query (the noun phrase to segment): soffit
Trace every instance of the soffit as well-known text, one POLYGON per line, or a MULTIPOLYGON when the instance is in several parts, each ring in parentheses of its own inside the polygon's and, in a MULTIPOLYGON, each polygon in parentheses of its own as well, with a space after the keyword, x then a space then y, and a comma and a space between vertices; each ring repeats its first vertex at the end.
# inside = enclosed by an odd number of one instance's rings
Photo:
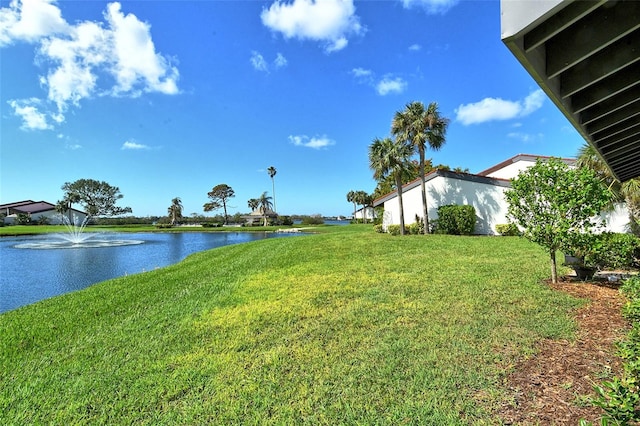
POLYGON ((539 10, 541 2, 502 0, 502 40, 587 142, 595 148, 621 182, 640 176, 640 1, 569 0, 548 2, 545 9, 539 10), (531 11, 528 21, 523 19, 531 11))

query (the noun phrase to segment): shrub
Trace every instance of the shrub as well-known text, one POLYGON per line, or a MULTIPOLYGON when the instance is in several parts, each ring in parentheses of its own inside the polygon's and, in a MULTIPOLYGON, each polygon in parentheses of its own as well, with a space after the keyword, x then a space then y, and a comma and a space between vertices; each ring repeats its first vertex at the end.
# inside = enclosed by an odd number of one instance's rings
POLYGON ((373 227, 374 231, 378 233, 383 233, 384 231, 382 224, 375 224, 373 227))
POLYGON ((324 224, 324 221, 322 217, 318 215, 315 215, 311 216, 303 216, 301 219, 301 224, 304 225, 319 225, 324 224))
POLYGON ((509 224, 497 224, 495 227, 496 232, 500 235, 503 236, 519 236, 520 232, 517 226, 518 225, 516 225, 512 223, 507 223, 509 224))
POLYGON ((615 269, 620 268, 629 268, 637 265, 637 258, 640 251, 640 239, 634 235, 617 233, 606 232, 601 234, 579 233, 573 233, 569 235, 563 244, 562 249, 565 253, 576 257, 582 259, 585 266, 601 268, 611 268, 615 269))
POLYGON ((640 277, 634 277, 626 280, 620 290, 630 299, 623 311, 624 316, 632 322, 632 329, 627 335, 625 340, 617 344, 618 348, 618 355, 623 359, 623 372, 621 377, 615 377, 610 381, 605 382, 600 386, 594 387, 598 396, 591 402, 605 411, 601 424, 616 424, 621 425, 636 424, 640 419, 640 295, 640 277))
MULTIPOLYGON (((392 224, 387 227, 387 231, 392 235, 397 236, 397 235, 401 235, 401 226, 398 224, 392 224)), ((406 226, 405 228, 405 234, 407 231, 406 226)))
POLYGON ((159 229, 163 229, 172 228, 173 226, 172 224, 168 223, 156 223, 155 227, 159 229))
POLYGON ((422 234, 423 232, 424 227, 424 223, 423 219, 416 214, 415 217, 415 222, 409 225, 406 229, 408 229, 409 233, 413 235, 422 234))
POLYGON ((436 232, 439 233, 455 235, 469 235, 474 232, 476 220, 475 207, 468 205, 446 205, 438 207, 438 218, 436 228, 436 232))
POLYGON ((219 223, 215 222, 204 222, 200 225, 205 228, 219 227, 221 226, 219 223))

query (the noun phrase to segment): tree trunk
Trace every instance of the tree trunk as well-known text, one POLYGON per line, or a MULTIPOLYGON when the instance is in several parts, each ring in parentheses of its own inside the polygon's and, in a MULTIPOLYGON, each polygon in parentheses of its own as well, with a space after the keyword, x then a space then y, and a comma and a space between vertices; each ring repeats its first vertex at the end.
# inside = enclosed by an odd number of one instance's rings
POLYGON ((404 209, 403 206, 402 187, 402 183, 399 173, 396 177, 396 182, 398 198, 399 202, 400 218, 400 224, 401 228, 400 231, 401 235, 405 235, 404 209))
POLYGON ((424 227, 423 232, 426 236, 430 231, 429 227, 428 210, 426 192, 426 187, 424 179, 425 177, 425 166, 424 168, 425 160, 425 151, 424 147, 419 147, 419 153, 420 159, 419 168, 422 197, 423 209, 423 215, 424 221, 423 225, 424 227))
POLYGON ((551 249, 550 251, 551 267, 551 271, 552 283, 556 284, 557 282, 557 268, 556 257, 556 253, 555 249, 551 249))

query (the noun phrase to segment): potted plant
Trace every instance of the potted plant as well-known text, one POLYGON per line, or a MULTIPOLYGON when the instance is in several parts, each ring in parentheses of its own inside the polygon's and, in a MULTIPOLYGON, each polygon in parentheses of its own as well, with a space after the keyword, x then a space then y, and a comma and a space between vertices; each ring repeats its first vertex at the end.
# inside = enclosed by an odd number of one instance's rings
POLYGON ((592 279, 598 269, 597 254, 598 250, 597 247, 598 243, 596 235, 589 233, 576 233, 571 234, 566 240, 563 245, 563 250, 565 254, 565 262, 564 264, 573 268, 578 279, 583 280, 592 279))

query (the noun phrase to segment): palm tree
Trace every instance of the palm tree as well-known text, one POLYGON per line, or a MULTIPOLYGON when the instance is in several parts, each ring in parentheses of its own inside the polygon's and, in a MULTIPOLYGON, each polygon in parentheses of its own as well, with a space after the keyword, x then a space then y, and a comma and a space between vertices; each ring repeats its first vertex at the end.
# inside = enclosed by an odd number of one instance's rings
POLYGON ((277 172, 276 168, 272 166, 270 166, 267 170, 268 174, 272 181, 272 191, 274 195, 273 196, 273 211, 277 211, 276 207, 275 192, 275 187, 274 178, 277 172))
POLYGON ((363 223, 367 224, 366 212, 366 208, 370 204, 371 204, 372 197, 364 191, 356 191, 354 197, 355 202, 362 206, 362 209, 363 223))
POLYGON ((265 191, 259 198, 258 200, 260 212, 262 213, 264 222, 263 226, 267 226, 268 225, 267 214, 271 209, 271 212, 273 208, 272 197, 267 197, 267 192, 265 191))
POLYGON ((175 198, 171 200, 171 205, 168 209, 168 215, 170 216, 171 220, 171 226, 175 225, 176 221, 182 217, 183 206, 180 198, 179 197, 175 197, 175 198))
POLYGON ((424 225, 423 231, 426 235, 429 231, 428 210, 426 192, 426 188, 424 180, 425 170, 425 152, 428 144, 429 148, 436 151, 440 149, 445 142, 445 136, 449 120, 440 116, 437 103, 435 102, 430 103, 426 109, 423 103, 415 101, 406 105, 405 110, 396 112, 392 122, 392 127, 391 132, 401 142, 405 142, 410 144, 419 152, 419 161, 423 209, 424 225))
POLYGON ((256 210, 259 206, 260 205, 260 201, 258 199, 254 198, 248 200, 248 206, 251 210, 252 212, 256 210))
POLYGON ((374 172, 373 179, 380 180, 392 174, 395 178, 395 184, 399 203, 400 215, 400 231, 403 236, 405 232, 402 190, 402 176, 405 168, 409 167, 409 159, 413 151, 412 145, 387 138, 382 139, 376 138, 369 147, 369 166, 374 172))
POLYGON ((584 144, 579 150, 576 165, 579 167, 584 167, 593 170, 600 179, 606 184, 613 196, 614 200, 626 202, 629 213, 631 230, 635 235, 640 235, 640 178, 631 179, 621 183, 614 175, 606 164, 599 155, 594 147, 588 144, 584 144))
POLYGON ((355 197, 356 196, 356 192, 352 190, 348 192, 346 196, 347 201, 353 203, 353 218, 356 219, 356 211, 357 209, 355 197))

